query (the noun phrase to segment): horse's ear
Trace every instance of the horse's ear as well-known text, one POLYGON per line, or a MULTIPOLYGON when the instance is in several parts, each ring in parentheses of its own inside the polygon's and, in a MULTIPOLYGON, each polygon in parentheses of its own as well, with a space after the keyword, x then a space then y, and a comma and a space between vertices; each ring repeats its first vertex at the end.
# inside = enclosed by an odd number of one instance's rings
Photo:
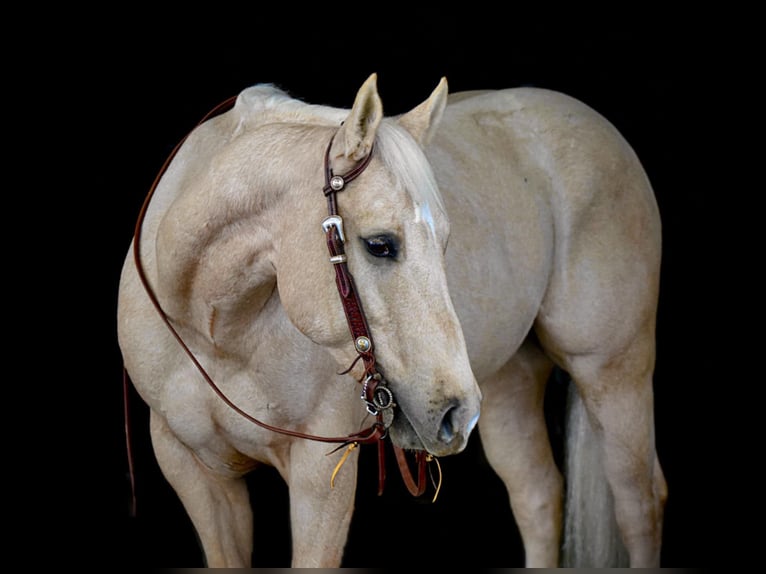
POLYGON ((358 91, 352 108, 348 116, 345 120, 336 137, 337 141, 345 144, 345 150, 340 150, 349 160, 360 161, 368 155, 372 147, 378 127, 383 116, 382 102, 377 90, 377 74, 372 73, 358 91))
POLYGON ((409 131, 422 147, 427 145, 431 140, 440 122, 447 100, 448 90, 448 86, 446 78, 442 77, 439 83, 426 101, 399 117, 398 122, 409 131))

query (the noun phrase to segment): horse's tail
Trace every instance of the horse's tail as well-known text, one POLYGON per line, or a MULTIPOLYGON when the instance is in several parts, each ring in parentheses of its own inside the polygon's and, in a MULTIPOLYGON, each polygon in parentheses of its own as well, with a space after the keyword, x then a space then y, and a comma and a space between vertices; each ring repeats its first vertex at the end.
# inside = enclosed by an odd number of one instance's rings
POLYGON ((601 437, 595 433, 575 384, 570 381, 567 402, 565 450, 564 454, 565 462, 566 495, 562 555, 562 566, 584 568, 619 567, 628 566, 627 553, 621 541, 614 514, 614 504, 612 494, 605 477, 602 456, 603 447, 601 437))

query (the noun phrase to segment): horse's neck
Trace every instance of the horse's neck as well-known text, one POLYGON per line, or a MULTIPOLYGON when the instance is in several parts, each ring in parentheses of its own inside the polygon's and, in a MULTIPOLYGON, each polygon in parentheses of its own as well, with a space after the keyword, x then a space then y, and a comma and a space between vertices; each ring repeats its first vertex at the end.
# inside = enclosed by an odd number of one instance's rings
MULTIPOLYGON (((213 342, 221 341, 242 327, 242 318, 255 317, 275 288, 274 233, 289 212, 287 191, 294 188, 305 169, 295 161, 309 154, 286 151, 297 144, 287 142, 266 147, 265 141, 274 142, 274 133, 264 133, 261 138, 246 135, 228 140, 217 133, 201 133, 188 147, 164 178, 153 219, 156 230, 156 273, 158 290, 165 303, 168 314, 180 323, 213 342)), ((317 194, 321 199, 321 170, 317 169, 317 194)), ((309 146, 321 158, 319 145, 309 146)))

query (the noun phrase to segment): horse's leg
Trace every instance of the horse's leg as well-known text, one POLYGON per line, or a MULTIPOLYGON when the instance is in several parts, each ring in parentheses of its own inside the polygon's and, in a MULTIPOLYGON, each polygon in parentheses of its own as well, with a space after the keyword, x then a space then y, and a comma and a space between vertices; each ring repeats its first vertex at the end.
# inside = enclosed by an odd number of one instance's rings
POLYGON ((546 383, 554 364, 531 342, 526 342, 510 361, 494 376, 481 384, 483 395, 482 413, 479 422, 479 430, 483 447, 488 460, 506 486, 514 516, 523 540, 526 567, 558 567, 562 517, 563 481, 554 461, 545 421, 543 407, 546 383))
POLYGON ((290 453, 290 465, 288 477, 292 539, 292 567, 311 567, 334 568, 340 567, 354 507, 358 462, 358 449, 352 452, 338 471, 332 487, 331 480, 333 469, 342 456, 342 452, 326 455, 334 446, 307 440, 298 440, 293 443, 290 453))
POLYGON ((654 343, 651 333, 641 333, 628 349, 616 356, 605 357, 597 354, 567 356, 568 370, 576 384, 592 421, 603 438, 604 471, 613 494, 616 520, 625 546, 629 554, 631 567, 659 567, 660 561, 663 511, 668 490, 655 450, 652 375, 654 360, 654 343))
POLYGON ((215 473, 200 462, 187 447, 178 440, 162 417, 152 411, 150 422, 152 443, 158 463, 164 475, 179 497, 197 532, 204 552, 206 566, 211 567, 250 567, 253 541, 253 521, 247 486, 244 478, 223 476, 215 473))

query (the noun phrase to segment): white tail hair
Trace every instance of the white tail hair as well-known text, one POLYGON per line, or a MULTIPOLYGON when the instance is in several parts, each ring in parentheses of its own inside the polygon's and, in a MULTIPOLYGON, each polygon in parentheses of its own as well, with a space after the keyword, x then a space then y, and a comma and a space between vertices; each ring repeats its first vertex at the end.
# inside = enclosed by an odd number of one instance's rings
POLYGON ((594 431, 584 404, 573 381, 570 381, 567 401, 565 454, 566 497, 562 555, 562 566, 582 568, 623 567, 628 566, 628 556, 619 534, 614 513, 614 501, 604 473, 602 437, 594 431))

